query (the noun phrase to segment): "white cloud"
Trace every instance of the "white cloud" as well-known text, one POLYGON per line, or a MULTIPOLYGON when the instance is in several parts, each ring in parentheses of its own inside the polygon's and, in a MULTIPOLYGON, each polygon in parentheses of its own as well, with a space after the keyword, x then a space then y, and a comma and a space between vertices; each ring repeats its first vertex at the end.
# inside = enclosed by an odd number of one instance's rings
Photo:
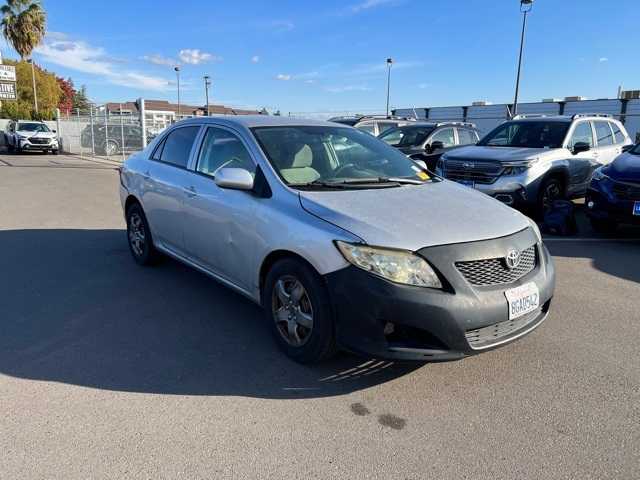
POLYGON ((156 65, 174 66, 178 64, 177 60, 172 58, 164 57, 158 54, 153 54, 151 55, 146 55, 142 57, 142 59, 156 65))
POLYGON ((372 89, 365 85, 346 85, 344 86, 325 87, 325 91, 332 93, 337 93, 352 92, 357 91, 362 92, 371 91, 372 89))
POLYGON ((365 0, 357 4, 352 5, 350 8, 351 12, 357 13, 377 7, 382 6, 386 6, 399 3, 399 0, 365 0))
POLYGON ((276 77, 277 80, 287 81, 291 79, 291 75, 287 74, 278 74, 276 77))
POLYGON ((187 64, 197 65, 203 63, 210 61, 217 61, 221 60, 221 58, 206 52, 203 52, 198 49, 182 49, 179 53, 179 59, 183 62, 187 64))
POLYGON ((113 59, 109 58, 102 47, 95 47, 84 42, 67 40, 46 40, 45 43, 36 48, 35 52, 41 56, 44 61, 65 67, 69 69, 102 77, 110 83, 139 89, 160 91, 165 90, 169 87, 168 81, 163 78, 126 70, 114 64, 113 59))
POLYGON ((606 57, 601 57, 600 59, 599 57, 599 62, 601 63, 608 62, 609 59, 606 57))
POLYGON ((257 55, 255 55, 251 57, 251 62, 254 63, 258 63, 260 61, 260 57, 257 55))

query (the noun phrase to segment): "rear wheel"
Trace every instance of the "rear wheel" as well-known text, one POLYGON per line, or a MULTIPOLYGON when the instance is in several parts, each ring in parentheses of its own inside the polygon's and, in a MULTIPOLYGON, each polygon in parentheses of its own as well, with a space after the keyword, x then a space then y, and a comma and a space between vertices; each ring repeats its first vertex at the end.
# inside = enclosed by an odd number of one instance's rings
POLYGON ((141 206, 137 202, 128 208, 126 216, 127 226, 127 234, 129 247, 134 260, 141 265, 150 265, 154 263, 158 260, 159 254, 154 246, 149 226, 141 206))
POLYGON ((118 153, 118 145, 115 141, 111 140, 108 140, 105 145, 104 149, 107 156, 111 156, 114 155, 118 153))
POLYGON ((336 351, 333 314, 326 289, 319 275, 303 262, 292 258, 278 261, 271 269, 266 277, 262 300, 276 341, 282 350, 291 358, 300 363, 316 363, 331 357, 336 351))

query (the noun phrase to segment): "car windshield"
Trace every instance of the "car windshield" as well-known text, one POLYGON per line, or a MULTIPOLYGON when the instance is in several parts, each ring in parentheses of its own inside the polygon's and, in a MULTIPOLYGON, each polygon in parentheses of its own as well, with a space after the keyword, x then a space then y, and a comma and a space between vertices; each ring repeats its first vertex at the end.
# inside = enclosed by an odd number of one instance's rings
POLYGON ((380 139, 393 146, 417 146, 422 144, 430 133, 434 130, 434 126, 406 126, 388 130, 379 136, 380 139))
POLYGON ((288 185, 322 187, 356 185, 392 183, 399 185, 405 180, 409 183, 421 183, 428 180, 429 176, 405 155, 368 134, 352 128, 336 126, 279 126, 277 127, 256 127, 252 130, 263 150, 276 171, 288 185))
POLYGON ((17 131, 40 132, 50 132, 50 130, 45 124, 37 123, 19 123, 16 128, 17 131))
POLYGON ((512 121, 500 125, 484 137, 477 145, 483 146, 506 147, 541 148, 561 148, 570 124, 569 122, 519 121, 512 121))

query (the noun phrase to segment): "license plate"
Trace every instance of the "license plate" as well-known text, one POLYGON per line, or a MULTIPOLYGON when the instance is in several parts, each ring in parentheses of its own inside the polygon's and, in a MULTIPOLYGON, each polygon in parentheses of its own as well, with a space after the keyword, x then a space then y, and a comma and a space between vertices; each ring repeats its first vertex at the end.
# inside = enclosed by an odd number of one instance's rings
POLYGON ((634 216, 640 216, 640 201, 636 201, 634 204, 633 213, 634 216))
POLYGON ((539 307, 539 291, 537 285, 532 282, 521 286, 511 289, 505 291, 505 295, 507 300, 509 311, 509 320, 515 319, 537 310, 539 307))
POLYGON ((475 182, 472 180, 456 180, 456 182, 460 184, 468 187, 473 188, 475 187, 475 182))

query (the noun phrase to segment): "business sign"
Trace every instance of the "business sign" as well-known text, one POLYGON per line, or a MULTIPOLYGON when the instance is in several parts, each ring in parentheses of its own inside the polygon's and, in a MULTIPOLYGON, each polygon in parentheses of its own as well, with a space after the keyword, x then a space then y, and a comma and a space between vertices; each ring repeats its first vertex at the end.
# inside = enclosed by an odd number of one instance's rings
POLYGON ((17 100, 16 91, 16 83, 4 82, 0 81, 0 99, 13 100, 17 100))
POLYGON ((9 65, 0 65, 0 81, 5 81, 16 82, 16 71, 15 66, 9 65))

